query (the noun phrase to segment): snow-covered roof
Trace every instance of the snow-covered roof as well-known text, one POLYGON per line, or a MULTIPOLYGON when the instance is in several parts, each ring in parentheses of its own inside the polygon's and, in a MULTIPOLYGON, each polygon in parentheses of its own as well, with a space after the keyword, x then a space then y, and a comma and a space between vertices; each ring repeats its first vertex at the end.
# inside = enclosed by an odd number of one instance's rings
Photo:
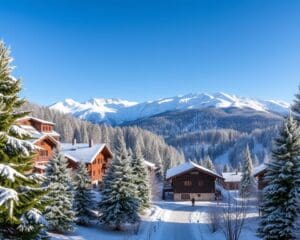
POLYGON ((144 159, 144 163, 146 166, 154 169, 155 168, 155 164, 145 160, 144 159))
POLYGON ((267 165, 264 163, 263 163, 258 166, 254 168, 253 172, 253 176, 256 176, 267 169, 267 165))
POLYGON ((242 173, 240 172, 224 172, 222 173, 222 177, 223 177, 225 182, 240 182, 242 177, 242 173))
POLYGON ((188 161, 175 167, 168 169, 166 175, 166 179, 169 179, 173 177, 189 171, 193 169, 197 169, 210 175, 214 176, 218 178, 222 178, 221 176, 214 172, 193 162, 192 161, 188 161))
POLYGON ((36 121, 44 124, 55 125, 55 123, 41 119, 35 117, 29 116, 28 116, 18 119, 20 121, 30 119, 34 121, 36 121))
POLYGON ((29 141, 33 143, 37 142, 37 141, 46 136, 54 137, 58 137, 61 135, 54 131, 54 130, 50 132, 40 132, 33 127, 34 126, 26 125, 19 125, 20 128, 26 131, 31 135, 31 139, 29 141))
POLYGON ((106 147, 111 155, 112 157, 112 154, 105 144, 95 144, 90 147, 89 144, 83 143, 79 143, 74 145, 71 143, 61 143, 61 150, 64 152, 65 156, 75 162, 78 162, 91 163, 100 152, 106 147))

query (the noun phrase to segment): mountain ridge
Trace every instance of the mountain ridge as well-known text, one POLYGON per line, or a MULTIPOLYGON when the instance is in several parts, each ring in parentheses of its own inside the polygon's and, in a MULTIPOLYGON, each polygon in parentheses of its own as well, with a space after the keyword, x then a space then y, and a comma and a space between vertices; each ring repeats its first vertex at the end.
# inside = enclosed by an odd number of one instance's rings
POLYGON ((84 102, 78 102, 69 98, 49 106, 52 109, 71 114, 76 117, 96 123, 106 123, 114 125, 118 125, 126 122, 135 121, 142 118, 149 117, 168 111, 194 109, 203 109, 208 107, 223 108, 228 108, 232 107, 242 109, 249 108, 256 111, 274 113, 284 115, 288 113, 290 104, 280 100, 262 100, 246 97, 242 97, 221 92, 211 94, 205 93, 193 93, 164 98, 140 103, 117 98, 93 98, 84 102))

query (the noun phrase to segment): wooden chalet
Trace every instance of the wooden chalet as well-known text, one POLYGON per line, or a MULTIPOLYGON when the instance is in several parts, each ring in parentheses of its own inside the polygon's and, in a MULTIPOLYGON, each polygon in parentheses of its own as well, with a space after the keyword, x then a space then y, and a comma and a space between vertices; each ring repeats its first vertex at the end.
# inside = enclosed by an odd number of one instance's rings
POLYGON ((25 117, 17 120, 16 125, 29 133, 32 137, 28 141, 32 142, 36 147, 36 154, 34 157, 34 164, 33 162, 34 167, 33 171, 39 173, 44 173, 46 164, 52 158, 54 149, 58 147, 60 135, 54 131, 54 123, 40 119, 32 117, 25 117))
POLYGON ((242 177, 242 173, 240 172, 234 171, 236 172, 224 172, 223 171, 222 176, 224 180, 221 182, 223 186, 226 190, 238 190, 240 189, 240 185, 242 177))
POLYGON ((194 199, 196 200, 202 200, 211 201, 216 199, 216 179, 223 180, 223 179, 220 175, 193 162, 189 161, 180 165, 167 170, 166 177, 166 183, 163 190, 163 199, 167 192, 173 192, 173 199, 176 201, 182 201, 194 199))
POLYGON ((91 179, 93 185, 97 185, 102 182, 103 177, 111 160, 113 156, 106 144, 93 144, 93 140, 90 140, 89 143, 77 143, 74 140, 73 143, 61 143, 61 149, 64 153, 65 157, 68 159, 70 168, 77 169, 78 163, 82 162, 85 163, 91 179))
POLYGON ((267 171, 267 165, 263 163, 263 164, 260 165, 254 169, 254 171, 253 175, 257 180, 257 187, 259 191, 263 190, 263 189, 267 184, 265 180, 264 179, 265 175, 267 171))

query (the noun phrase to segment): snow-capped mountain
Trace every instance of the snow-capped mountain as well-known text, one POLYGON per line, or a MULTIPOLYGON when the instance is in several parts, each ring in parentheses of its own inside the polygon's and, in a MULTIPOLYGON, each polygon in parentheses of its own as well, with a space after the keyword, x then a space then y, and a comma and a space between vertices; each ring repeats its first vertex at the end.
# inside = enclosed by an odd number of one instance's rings
POLYGON ((235 95, 231 95, 220 92, 219 93, 209 94, 203 93, 193 94, 189 94, 140 103, 119 99, 112 99, 94 98, 88 101, 81 103, 71 99, 66 99, 62 102, 58 102, 50 106, 50 108, 65 113, 69 113, 79 118, 99 123, 101 122, 105 122, 113 124, 120 124, 124 122, 131 121, 151 116, 168 111, 191 109, 216 108, 228 108, 233 107, 242 109, 247 108, 262 112, 269 112, 282 114, 286 114, 289 108, 289 104, 283 101, 265 100, 261 100, 245 97, 240 97, 235 95))

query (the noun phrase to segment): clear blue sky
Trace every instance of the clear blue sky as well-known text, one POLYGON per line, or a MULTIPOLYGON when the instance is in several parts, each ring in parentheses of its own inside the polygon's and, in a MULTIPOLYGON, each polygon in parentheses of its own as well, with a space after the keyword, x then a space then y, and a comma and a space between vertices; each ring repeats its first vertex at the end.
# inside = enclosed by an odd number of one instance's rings
POLYGON ((2 0, 0 10, 0 36, 12 49, 16 67, 15 74, 23 79, 23 95, 36 103, 47 104, 69 97, 80 101, 95 97, 117 97, 132 100, 141 101, 193 92, 215 92, 220 91, 265 99, 273 98, 291 101, 300 81, 300 0, 247 0, 226 1, 156 0, 116 0, 48 1, 2 0))

